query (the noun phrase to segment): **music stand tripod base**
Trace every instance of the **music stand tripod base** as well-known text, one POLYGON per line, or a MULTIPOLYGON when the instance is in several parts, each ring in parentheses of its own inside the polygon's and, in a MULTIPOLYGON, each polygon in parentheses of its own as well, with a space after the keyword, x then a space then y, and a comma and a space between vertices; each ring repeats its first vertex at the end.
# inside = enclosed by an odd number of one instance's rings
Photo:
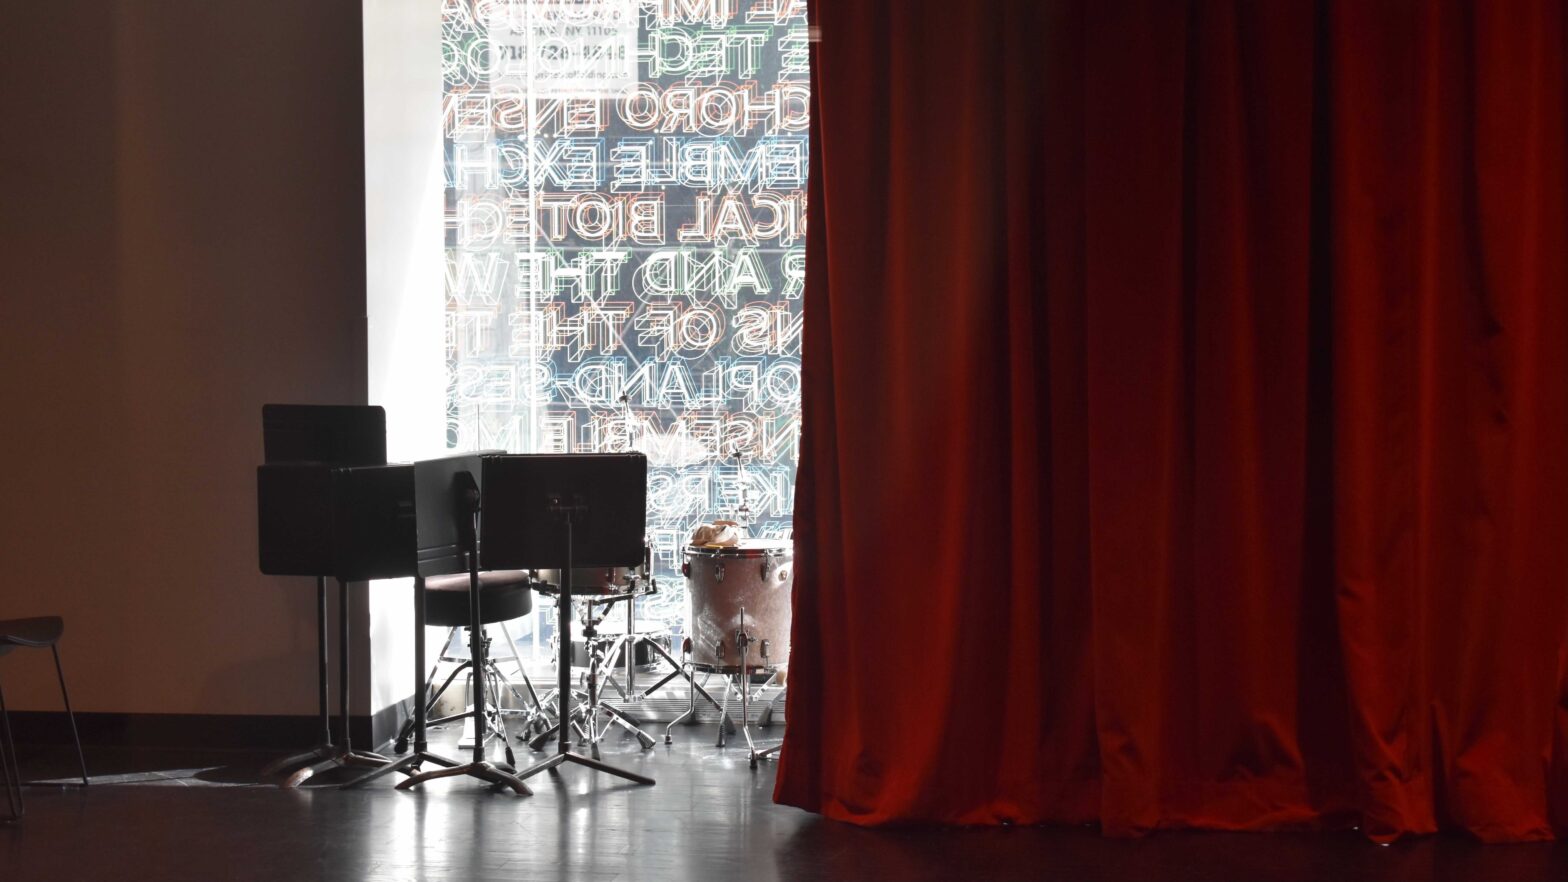
MULTIPOLYGON (((476 778, 499 788, 509 788, 519 796, 529 796, 533 793, 514 772, 486 760, 488 709, 486 696, 487 658, 481 605, 483 593, 479 575, 477 524, 480 508, 480 496, 477 484, 467 472, 458 475, 459 492, 465 508, 461 517, 461 540, 466 549, 468 567, 470 620, 469 625, 475 732, 475 742, 471 762, 414 774, 398 784, 395 789, 406 791, 434 779, 464 776, 476 778)), ((415 627, 421 638, 416 650, 423 655, 423 584, 418 584, 415 592, 421 604, 415 627)), ((416 711, 419 715, 418 728, 420 742, 424 737, 424 685, 422 681, 416 711)), ((412 757, 432 757, 421 742, 412 757)), ((416 671, 420 670, 423 661, 416 658, 416 671)))
POLYGON ((643 557, 648 459, 643 454, 581 454, 485 457, 485 490, 495 495, 486 510, 484 547, 486 556, 496 555, 496 566, 511 565, 521 568, 560 567, 558 611, 557 754, 519 774, 523 778, 572 763, 646 786, 654 785, 656 780, 571 751, 570 746, 574 696, 571 682, 573 570, 581 565, 629 565, 643 557), (575 536, 578 524, 586 526, 586 536, 575 536), (580 539, 587 551, 573 546, 580 539), (578 561, 579 550, 590 560, 578 561))
POLYGON ((295 789, 320 772, 337 767, 378 767, 388 762, 388 758, 372 752, 359 751, 353 748, 349 730, 350 722, 348 696, 348 622, 349 600, 347 583, 339 578, 341 632, 339 652, 340 676, 340 704, 339 713, 344 744, 340 746, 333 743, 327 706, 327 626, 325 584, 324 577, 317 576, 318 603, 320 723, 323 729, 323 742, 310 751, 286 757, 268 765, 261 773, 262 778, 271 778, 293 769, 279 784, 280 788, 295 789))

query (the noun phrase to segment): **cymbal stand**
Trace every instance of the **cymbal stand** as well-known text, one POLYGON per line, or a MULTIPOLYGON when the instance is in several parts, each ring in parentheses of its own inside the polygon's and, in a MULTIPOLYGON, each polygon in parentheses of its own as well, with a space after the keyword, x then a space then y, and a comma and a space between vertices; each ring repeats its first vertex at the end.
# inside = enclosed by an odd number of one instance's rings
POLYGON ((469 516, 463 520, 463 536, 467 549, 470 583, 470 646, 472 670, 475 739, 471 762, 418 773, 399 783, 396 790, 408 790, 430 780, 447 777, 470 776, 502 788, 509 788, 518 795, 533 795, 521 778, 541 770, 538 766, 521 776, 512 768, 504 768, 491 763, 486 758, 488 719, 486 699, 486 665, 485 642, 481 611, 482 592, 478 574, 477 529, 480 501, 477 487, 470 476, 464 494, 469 516))
POLYGON ((351 739, 350 698, 349 620, 350 602, 348 582, 338 578, 340 602, 339 663, 339 711, 342 745, 336 746, 332 734, 328 709, 328 641, 327 605, 324 576, 317 576, 319 714, 324 739, 314 750, 284 758, 266 767, 261 773, 263 777, 270 777, 294 769, 278 786, 285 788, 295 788, 319 772, 329 768, 343 766, 378 767, 389 759, 377 753, 354 750, 351 739))

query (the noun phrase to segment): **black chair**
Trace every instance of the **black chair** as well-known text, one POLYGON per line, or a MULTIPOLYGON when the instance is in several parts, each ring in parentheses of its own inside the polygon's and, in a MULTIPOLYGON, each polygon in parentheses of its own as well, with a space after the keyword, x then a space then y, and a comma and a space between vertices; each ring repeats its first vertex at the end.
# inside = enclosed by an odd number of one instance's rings
MULTIPOLYGON (((52 654, 68 719, 71 727, 83 786, 87 786, 89 781, 79 735, 70 703, 61 665, 57 644, 63 633, 63 620, 59 617, 38 617, 20 619, 0 620, 0 657, 17 648, 49 648, 52 654)), ((16 749, 3 694, 3 687, 0 687, 0 727, 5 740, 0 746, 0 771, 6 779, 8 805, 11 815, 9 820, 15 820, 21 817, 25 809, 22 798, 21 781, 16 749)))

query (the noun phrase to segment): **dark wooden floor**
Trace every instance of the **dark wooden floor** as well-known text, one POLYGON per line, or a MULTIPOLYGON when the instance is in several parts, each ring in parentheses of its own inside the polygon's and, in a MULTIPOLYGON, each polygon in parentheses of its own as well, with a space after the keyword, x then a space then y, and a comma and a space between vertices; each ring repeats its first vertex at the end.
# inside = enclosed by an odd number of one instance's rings
MULTIPOLYGON (((738 750, 715 750, 704 726, 675 746, 642 753, 630 739, 612 746, 605 758, 659 778, 653 788, 634 787, 573 767, 554 780, 540 775, 531 799, 496 794, 466 780, 439 782, 418 793, 396 793, 389 778, 358 790, 309 789, 291 793, 252 783, 264 757, 97 749, 88 757, 100 779, 88 790, 28 787, 28 815, 19 826, 0 826, 0 880, 236 879, 721 880, 1074 880, 1496 880, 1568 880, 1568 845, 1482 846, 1460 838, 1429 838, 1381 849, 1354 835, 1159 834, 1140 841, 1107 840, 1091 829, 1040 828, 863 830, 772 804, 773 768, 750 771, 738 750)), ((23 763, 31 777, 69 774, 68 753, 24 749, 23 763)))

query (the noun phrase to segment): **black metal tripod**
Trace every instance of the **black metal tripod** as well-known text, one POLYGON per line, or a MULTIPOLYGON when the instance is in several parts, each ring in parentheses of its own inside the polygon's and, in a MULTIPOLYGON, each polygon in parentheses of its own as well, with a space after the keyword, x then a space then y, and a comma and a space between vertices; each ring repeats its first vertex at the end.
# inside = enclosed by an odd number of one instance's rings
MULTIPOLYGON (((414 662, 416 678, 416 697, 413 722, 414 750, 405 756, 385 763, 370 773, 344 785, 344 789, 354 787, 395 772, 415 775, 426 761, 449 769, 461 766, 458 761, 432 752, 428 749, 427 730, 427 706, 423 699, 428 686, 424 669, 426 622, 426 595, 425 580, 422 576, 415 579, 415 643, 414 662)), ((477 610, 477 598, 473 602, 477 610)))
POLYGON ((572 692, 571 685, 571 616, 573 568, 575 564, 573 552, 573 522, 584 513, 582 505, 565 503, 557 496, 550 500, 551 511, 561 518, 565 527, 565 563, 562 567, 558 615, 559 653, 557 694, 558 704, 558 754, 528 769, 521 777, 525 777, 569 763, 574 763, 645 785, 655 785, 654 779, 612 766, 598 759, 576 753, 571 750, 570 729, 572 692))
MULTIPOLYGON (((486 665, 481 608, 481 585, 478 572, 477 525, 480 507, 479 488, 470 474, 462 473, 459 477, 461 498, 465 504, 466 517, 461 522, 463 544, 467 549, 469 577, 470 645, 472 669, 475 739, 472 762, 464 764, 452 763, 446 767, 415 774, 396 785, 398 790, 408 790, 430 780, 447 777, 470 776, 500 787, 509 788, 519 795, 532 795, 531 791, 514 769, 498 766, 485 759, 488 728, 485 676, 486 665)), ((415 752, 391 765, 414 764, 421 757, 430 758, 439 763, 449 762, 426 751, 423 704, 424 692, 422 688, 416 712, 420 716, 416 726, 419 734, 415 752)), ((420 667, 420 681, 423 686, 423 640, 421 636, 416 662, 420 667)), ((422 636, 424 623, 422 591, 418 625, 422 636)), ((524 774, 532 774, 543 769, 537 767, 524 774)), ((377 770, 383 775, 393 769, 377 770)))

